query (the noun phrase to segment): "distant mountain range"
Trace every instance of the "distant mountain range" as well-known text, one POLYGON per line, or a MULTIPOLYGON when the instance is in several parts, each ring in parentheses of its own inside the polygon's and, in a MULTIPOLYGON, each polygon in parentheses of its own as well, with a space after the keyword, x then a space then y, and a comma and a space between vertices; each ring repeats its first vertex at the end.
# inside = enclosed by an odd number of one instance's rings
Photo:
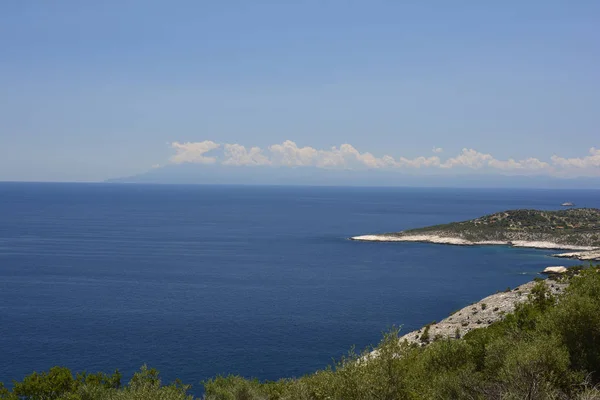
POLYGON ((354 170, 326 169, 311 167, 271 167, 267 166, 245 167, 214 165, 180 164, 160 167, 138 175, 107 180, 111 183, 147 183, 170 184, 237 184, 260 185, 313 185, 336 186, 402 186, 425 187, 466 187, 497 188, 501 187, 530 188, 600 189, 600 178, 558 178, 546 176, 510 176, 494 174, 472 173, 456 173, 436 174, 419 172, 410 174, 392 170, 354 170))

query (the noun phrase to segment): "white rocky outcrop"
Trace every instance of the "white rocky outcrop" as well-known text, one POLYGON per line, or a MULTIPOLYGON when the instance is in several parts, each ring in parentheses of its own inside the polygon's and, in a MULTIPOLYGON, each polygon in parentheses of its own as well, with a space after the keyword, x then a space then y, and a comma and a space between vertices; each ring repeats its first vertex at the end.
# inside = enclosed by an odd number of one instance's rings
MULTIPOLYGON (((505 315, 513 313, 517 305, 528 300, 528 296, 536 283, 534 280, 512 290, 496 293, 468 306, 456 311, 446 318, 439 322, 433 323, 399 337, 400 342, 405 340, 410 344, 426 345, 439 338, 459 339, 472 330, 488 326, 497 321, 504 319, 505 315), (426 329, 428 337, 423 338, 426 329)), ((545 283, 553 295, 560 295, 569 284, 546 280, 545 283)), ((360 360, 365 361, 379 356, 379 350, 375 349, 366 356, 360 360)))
POLYGON ((581 252, 564 253, 555 255, 557 257, 576 258, 582 260, 600 260, 600 249, 589 246, 583 246, 557 243, 548 241, 528 241, 524 240, 504 241, 496 241, 492 240, 484 241, 472 241, 457 237, 444 236, 433 234, 375 234, 371 235, 364 235, 351 237, 350 240, 361 241, 388 242, 417 242, 465 246, 484 245, 506 245, 515 247, 545 249, 576 250, 581 252))
POLYGON ((596 249, 594 250, 578 252, 574 252, 555 254, 552 256, 556 257, 569 258, 573 258, 586 261, 600 261, 600 249, 596 249))
POLYGON ((474 245, 475 243, 461 238, 445 237, 434 235, 405 235, 401 236, 397 235, 365 235, 361 236, 356 236, 351 238, 352 240, 361 241, 370 241, 393 242, 424 242, 441 244, 464 245, 474 245))
POLYGON ((545 241, 513 241, 509 243, 515 247, 522 247, 544 249, 554 249, 575 250, 579 250, 586 251, 593 250, 596 248, 589 246, 583 246, 564 244, 557 243, 545 241))
POLYGON ((511 242, 503 241, 480 241, 474 242, 462 238, 433 235, 395 235, 377 234, 375 235, 364 235, 352 237, 349 239, 357 241, 367 241, 390 242, 418 242, 442 244, 469 246, 476 245, 507 245, 511 242))
POLYGON ((548 266, 550 267, 546 267, 543 271, 543 273, 548 274, 560 274, 565 273, 567 272, 567 268, 563 266, 548 266))
MULTIPOLYGON (((531 290, 537 282, 532 281, 517 287, 512 290, 491 295, 475 303, 461 309, 439 322, 429 325, 428 332, 428 340, 422 340, 422 336, 426 328, 424 327, 420 329, 406 334, 399 339, 402 340, 406 339, 410 343, 417 343, 422 345, 434 340, 436 337, 449 338, 459 338, 471 330, 488 326, 494 322, 503 319, 505 315, 514 312, 517 305, 526 301, 531 290)), ((568 284, 549 280, 545 281, 552 294, 556 295, 562 293, 568 284)))

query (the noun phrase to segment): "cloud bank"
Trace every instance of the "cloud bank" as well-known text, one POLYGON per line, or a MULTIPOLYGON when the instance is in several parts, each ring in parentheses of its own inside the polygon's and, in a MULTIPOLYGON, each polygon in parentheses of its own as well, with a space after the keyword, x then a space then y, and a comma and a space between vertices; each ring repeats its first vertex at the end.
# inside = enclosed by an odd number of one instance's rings
POLYGON ((176 150, 176 154, 169 159, 173 163, 179 164, 188 162, 189 163, 212 164, 217 162, 216 157, 206 157, 205 154, 220 147, 220 145, 211 141, 204 141, 202 142, 195 142, 181 143, 175 142, 171 143, 171 147, 176 150))
MULTIPOLYGON (((554 154, 547 162, 536 158, 517 160, 511 158, 504 160, 497 159, 490 154, 480 152, 474 149, 464 148, 458 155, 442 160, 439 155, 410 158, 385 155, 378 157, 368 152, 361 152, 348 143, 328 149, 317 149, 308 146, 300 147, 293 141, 287 140, 282 143, 269 146, 265 149, 258 147, 249 147, 239 144, 221 144, 207 140, 200 142, 173 142, 170 146, 176 153, 169 159, 172 164, 192 163, 205 164, 217 164, 230 166, 314 167, 328 169, 374 169, 405 170, 409 169, 472 170, 493 171, 514 174, 520 174, 562 176, 600 176, 600 149, 591 148, 588 155, 578 158, 565 158, 554 154), (221 150, 217 156, 217 150, 221 150)), ((444 152, 440 147, 433 147, 433 153, 438 154, 444 152)))

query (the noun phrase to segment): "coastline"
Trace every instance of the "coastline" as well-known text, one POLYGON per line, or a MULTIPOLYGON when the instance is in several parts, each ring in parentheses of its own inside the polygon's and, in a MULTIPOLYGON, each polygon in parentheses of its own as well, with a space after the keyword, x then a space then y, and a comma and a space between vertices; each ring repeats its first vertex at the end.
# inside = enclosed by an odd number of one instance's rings
POLYGON ((600 249, 594 249, 596 250, 577 252, 572 252, 556 254, 552 255, 555 257, 566 258, 570 258, 577 259, 583 261, 600 261, 600 249))
POLYGON ((600 248, 588 246, 583 246, 564 244, 546 241, 525 241, 521 240, 509 241, 471 241, 457 237, 421 234, 417 235, 372 234, 374 235, 363 235, 351 237, 350 240, 358 241, 387 242, 415 242, 462 246, 493 245, 502 245, 514 247, 561 250, 571 250, 575 252, 553 254, 552 257, 572 258, 589 261, 596 261, 600 260, 600 248))
MULTIPOLYGON (((406 340, 410 343, 416 343, 424 345, 433 341, 436 337, 451 338, 460 338, 472 330, 488 326, 495 322, 503 319, 505 315, 514 312, 517 305, 526 301, 536 282, 530 281, 509 291, 495 293, 454 312, 439 322, 433 323, 422 328, 402 335, 399 340, 406 340), (426 328, 428 332, 428 339, 424 340, 421 338, 426 328)), ((558 295, 564 292, 568 284, 545 279, 544 281, 553 295, 558 295)))
MULTIPOLYGON (((400 342, 406 341, 410 344, 425 346, 440 338, 445 339, 460 339, 467 333, 473 330, 486 327, 503 319, 508 314, 513 313, 518 305, 527 301, 536 281, 532 280, 513 289, 495 293, 455 311, 439 322, 435 321, 420 328, 407 333, 399 337, 400 342)), ((551 294, 556 295, 562 294, 569 284, 546 279, 542 281, 547 285, 551 294)), ((369 358, 375 358, 379 356, 379 349, 374 349, 366 356, 361 359, 367 362, 369 358)))

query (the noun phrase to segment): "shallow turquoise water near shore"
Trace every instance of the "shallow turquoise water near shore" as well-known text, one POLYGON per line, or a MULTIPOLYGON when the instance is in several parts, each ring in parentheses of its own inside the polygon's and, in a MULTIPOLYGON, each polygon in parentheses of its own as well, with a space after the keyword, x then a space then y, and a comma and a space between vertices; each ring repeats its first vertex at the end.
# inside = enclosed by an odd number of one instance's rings
POLYGON ((466 219, 505 209, 522 208, 558 209, 563 201, 573 201, 579 206, 600 207, 600 191, 278 187, 0 183, 0 381, 6 382, 57 364, 88 371, 120 369, 127 375, 145 363, 160 369, 167 381, 177 377, 192 384, 220 373, 234 373, 266 379, 294 376, 320 369, 355 345, 359 348, 378 342, 384 329, 397 324, 410 331, 498 290, 530 281, 543 267, 554 264, 571 265, 579 262, 548 257, 556 251, 511 248, 499 246, 461 247, 414 243, 360 243, 347 240, 349 236, 398 230, 466 219))

